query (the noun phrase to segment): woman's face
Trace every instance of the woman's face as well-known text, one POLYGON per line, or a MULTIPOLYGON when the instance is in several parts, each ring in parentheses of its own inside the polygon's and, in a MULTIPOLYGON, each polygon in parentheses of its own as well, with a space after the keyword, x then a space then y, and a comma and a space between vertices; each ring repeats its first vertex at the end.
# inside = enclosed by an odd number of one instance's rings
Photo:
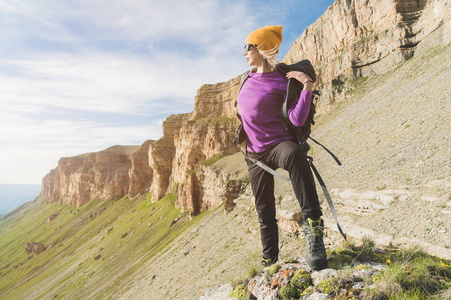
POLYGON ((263 65, 263 59, 258 50, 254 45, 250 50, 246 51, 245 50, 243 54, 246 58, 247 63, 248 61, 249 66, 255 66, 257 67, 263 65))

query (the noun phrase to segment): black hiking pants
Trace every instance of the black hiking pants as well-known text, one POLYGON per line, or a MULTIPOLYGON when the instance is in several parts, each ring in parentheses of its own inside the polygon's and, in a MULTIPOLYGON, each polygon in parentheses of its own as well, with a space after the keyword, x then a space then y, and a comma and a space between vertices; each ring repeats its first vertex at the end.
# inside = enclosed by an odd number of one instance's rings
MULTIPOLYGON (((284 141, 269 149, 261 153, 248 153, 249 157, 260 161, 273 169, 281 168, 287 170, 293 187, 294 192, 302 210, 302 217, 306 220, 307 218, 318 219, 322 214, 316 191, 314 179, 305 153, 297 143, 293 141, 284 141)), ((263 258, 274 260, 278 258, 279 251, 278 242, 278 227, 276 217, 276 209, 274 191, 274 176, 246 158, 246 160, 257 212, 259 217, 261 238, 263 249, 263 258)))

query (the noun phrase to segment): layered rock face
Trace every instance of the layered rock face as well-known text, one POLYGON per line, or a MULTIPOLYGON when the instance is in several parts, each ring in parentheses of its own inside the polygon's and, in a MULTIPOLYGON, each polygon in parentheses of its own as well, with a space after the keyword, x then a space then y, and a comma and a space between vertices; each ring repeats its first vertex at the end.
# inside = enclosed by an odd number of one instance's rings
POLYGON ((315 67, 318 74, 317 85, 322 94, 319 110, 325 111, 335 102, 346 96, 346 91, 351 87, 352 79, 371 76, 389 71, 414 55, 415 51, 421 51, 432 44, 445 45, 451 40, 450 17, 451 13, 449 1, 439 0, 390 0, 386 1, 370 0, 336 0, 316 22, 307 28, 303 34, 297 39, 283 60, 287 63, 292 63, 304 59, 309 59, 315 67), (437 33, 433 38, 429 38, 433 32, 437 33))
MULTIPOLYGON (((74 157, 61 158, 58 163, 58 167, 44 177, 42 185, 41 196, 46 196, 49 202, 56 202, 73 206, 80 207, 90 200, 95 198, 108 200, 121 198, 131 190, 135 195, 139 193, 140 189, 145 188, 146 184, 149 180, 143 179, 146 176, 151 176, 151 171, 145 171, 146 167, 139 163, 143 160, 139 154, 142 152, 139 146, 114 146, 105 150, 98 152, 85 154, 74 157), (135 169, 139 166, 144 167, 139 172, 135 169), (133 154, 138 151, 138 155, 133 157, 133 154), (139 182, 139 187, 135 186, 139 182), (132 183, 132 189, 129 188, 132 183)), ((144 145, 148 145, 147 141, 144 145)))
POLYGON ((128 192, 130 197, 138 196, 148 191, 151 185, 153 177, 153 169, 149 165, 149 158, 148 154, 150 146, 154 141, 149 140, 144 143, 141 146, 131 157, 131 167, 129 170, 129 178, 130 180, 128 192))
POLYGON ((189 114, 184 114, 182 115, 174 115, 167 118, 163 123, 163 137, 154 143, 149 149, 148 155, 149 159, 149 164, 153 170, 154 174, 151 186, 152 186, 151 194, 153 201, 157 201, 165 195, 169 185, 169 181, 172 170, 172 162, 174 158, 175 152, 174 135, 179 132, 185 119, 189 119, 189 114))
POLYGON ((217 154, 229 155, 239 150, 233 143, 234 134, 237 124, 235 113, 234 102, 237 96, 239 87, 239 76, 227 82, 213 85, 205 85, 200 88, 195 98, 195 107, 193 113, 176 116, 172 116, 163 123, 164 137, 152 145, 150 151, 151 165, 155 173, 152 188, 152 199, 159 200, 166 192, 168 188, 177 195, 177 204, 183 210, 188 209, 192 216, 211 206, 203 203, 205 189, 212 188, 210 184, 205 184, 202 162, 217 154))

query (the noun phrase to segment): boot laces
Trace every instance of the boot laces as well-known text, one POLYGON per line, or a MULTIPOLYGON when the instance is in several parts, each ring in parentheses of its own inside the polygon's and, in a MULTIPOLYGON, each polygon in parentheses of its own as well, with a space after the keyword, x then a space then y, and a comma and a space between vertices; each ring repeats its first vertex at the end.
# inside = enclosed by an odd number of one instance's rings
POLYGON ((321 253, 323 242, 324 226, 321 226, 318 222, 314 222, 313 221, 312 226, 309 226, 309 230, 310 232, 309 237, 310 243, 309 241, 310 250, 313 255, 321 255, 321 253))

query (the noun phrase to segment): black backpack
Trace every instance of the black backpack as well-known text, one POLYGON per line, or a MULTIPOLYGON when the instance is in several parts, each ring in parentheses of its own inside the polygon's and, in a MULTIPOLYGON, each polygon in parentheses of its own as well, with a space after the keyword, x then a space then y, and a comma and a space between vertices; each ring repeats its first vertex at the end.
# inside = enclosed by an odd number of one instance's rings
POLYGON ((305 122, 302 126, 297 126, 293 125, 289 119, 288 114, 288 106, 286 101, 281 110, 281 120, 285 127, 302 147, 306 153, 311 149, 307 141, 310 136, 311 132, 311 128, 315 123, 314 118, 316 111, 316 104, 320 95, 319 91, 316 90, 311 93, 313 94, 309 112, 307 118, 305 122))
MULTIPOLYGON (((327 151, 334 159, 339 166, 341 163, 336 156, 323 145, 311 137, 311 126, 315 124, 314 118, 316 111, 316 104, 320 96, 319 91, 313 91, 312 101, 307 119, 302 126, 294 126, 288 118, 288 109, 294 99, 298 99, 303 89, 303 84, 295 79, 289 79, 287 89, 287 95, 281 110, 281 120, 285 127, 302 147, 306 153, 311 149, 307 141, 309 139, 315 142, 327 151)), ((276 67, 276 69, 283 77, 290 71, 300 71, 308 75, 315 83, 316 79, 316 74, 313 66, 309 60, 303 60, 295 64, 287 65, 283 63, 279 63, 276 67)))
MULTIPOLYGON (((338 158, 327 148, 316 140, 310 136, 311 132, 311 127, 315 124, 314 117, 316 113, 316 104, 318 103, 321 93, 315 89, 312 93, 312 101, 310 105, 310 109, 306 120, 304 124, 300 126, 293 125, 289 119, 288 114, 288 108, 290 104, 288 100, 284 102, 283 106, 281 110, 281 120, 285 127, 292 135, 295 139, 301 146, 306 153, 310 150, 310 146, 308 143, 308 138, 320 146, 334 158, 338 165, 342 165, 338 158)), ((302 82, 300 85, 302 86, 302 82)), ((301 90, 304 88, 302 87, 301 90)))

